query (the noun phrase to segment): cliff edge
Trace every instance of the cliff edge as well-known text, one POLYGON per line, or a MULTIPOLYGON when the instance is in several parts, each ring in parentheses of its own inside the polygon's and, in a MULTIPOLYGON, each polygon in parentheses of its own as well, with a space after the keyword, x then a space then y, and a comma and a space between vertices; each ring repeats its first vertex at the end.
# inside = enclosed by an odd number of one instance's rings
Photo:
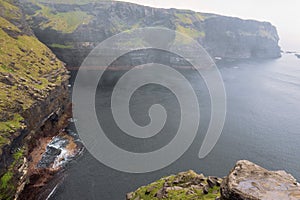
POLYGON ((70 107, 68 84, 69 75, 62 62, 58 60, 51 50, 39 41, 35 36, 25 20, 26 18, 19 6, 17 1, 9 0, 0 0, 0 108, 0 199, 15 199, 30 180, 30 175, 34 174, 30 167, 31 163, 33 159, 30 154, 35 147, 39 146, 39 138, 57 134, 60 130, 66 126, 66 120, 70 115, 67 108, 70 107))

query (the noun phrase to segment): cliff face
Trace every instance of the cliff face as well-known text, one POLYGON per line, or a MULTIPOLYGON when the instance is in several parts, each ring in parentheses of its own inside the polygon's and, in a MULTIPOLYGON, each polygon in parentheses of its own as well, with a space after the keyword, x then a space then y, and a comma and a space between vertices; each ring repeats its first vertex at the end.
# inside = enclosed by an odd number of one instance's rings
POLYGON ((10 0, 0 0, 0 98, 0 194, 0 199, 13 199, 18 196, 22 189, 29 180, 29 174, 31 174, 29 167, 32 159, 29 155, 34 148, 39 145, 38 140, 39 138, 56 134, 66 125, 65 121, 69 115, 66 111, 70 104, 69 100, 68 83, 69 75, 62 62, 58 60, 52 52, 36 38, 25 20, 25 16, 19 7, 18 2, 10 0))
POLYGON ((120 32, 134 28, 149 27, 165 27, 186 34, 200 42, 208 51, 214 57, 218 57, 234 59, 255 58, 273 58, 280 57, 280 48, 278 45, 279 38, 275 27, 268 23, 221 16, 217 15, 193 12, 184 10, 152 8, 129 3, 119 2, 101 2, 94 3, 90 0, 79 3, 73 0, 66 3, 59 1, 34 0, 23 3, 26 12, 30 17, 30 24, 38 38, 53 50, 59 58, 66 62, 69 66, 78 67, 89 52, 99 43, 109 37, 120 32))
POLYGON ((226 17, 222 17, 218 16, 213 18, 207 19, 205 25, 206 35, 204 45, 211 54, 214 55, 225 58, 234 58, 232 59, 241 58, 275 58, 280 56, 280 49, 278 45, 279 38, 275 27, 271 24, 267 22, 259 22, 251 20, 243 20, 236 18, 226 17))

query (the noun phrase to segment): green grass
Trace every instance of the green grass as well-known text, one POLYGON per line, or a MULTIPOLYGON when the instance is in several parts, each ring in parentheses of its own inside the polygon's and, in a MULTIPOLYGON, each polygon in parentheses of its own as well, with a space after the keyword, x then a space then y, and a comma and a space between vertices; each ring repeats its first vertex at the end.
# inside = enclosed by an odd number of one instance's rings
MULTIPOLYGON (((214 200, 217 198, 215 197, 220 197, 220 188, 216 186, 214 187, 209 189, 208 194, 204 194, 202 190, 203 189, 191 189, 185 188, 178 190, 172 190, 168 191, 167 196, 162 199, 169 200, 214 200), (193 191, 191 194, 187 193, 188 190, 193 191)), ((161 179, 146 186, 143 186, 138 189, 134 192, 132 197, 130 200, 140 199, 147 200, 159 200, 159 198, 155 197, 155 195, 163 186, 166 182, 169 186, 175 186, 177 185, 172 182, 180 176, 178 175, 170 175, 172 176, 165 177, 161 179)), ((190 182, 196 175, 193 171, 185 172, 186 175, 187 176, 183 178, 184 182, 185 183, 181 183, 182 184, 190 182)), ((180 184, 178 185, 181 186, 180 184)))
POLYGON ((176 19, 177 17, 177 22, 181 24, 192 25, 194 22, 199 21, 203 21, 205 20, 205 16, 204 16, 200 13, 192 13, 194 14, 187 13, 183 13, 177 12, 176 14, 175 12, 176 19))
POLYGON ((194 40, 198 40, 196 39, 205 37, 205 33, 204 31, 200 31, 195 29, 191 26, 182 26, 184 25, 177 24, 176 28, 176 32, 177 31, 186 36, 188 37, 184 37, 177 35, 176 35, 175 41, 181 44, 189 44, 194 40))
MULTIPOLYGON (((13 117, 8 119, 10 120, 0 122, 0 148, 5 145, 9 144, 14 137, 14 133, 21 129, 25 129, 25 125, 21 122, 23 118, 19 113, 31 107, 36 100, 33 94, 37 95, 41 98, 46 97, 49 91, 47 89, 50 84, 61 84, 62 80, 61 74, 56 79, 52 78, 51 82, 44 76, 47 75, 51 77, 52 73, 57 70, 65 70, 62 63, 54 56, 50 50, 35 37, 22 34, 20 30, 15 25, 11 23, 9 18, 0 17, 0 78, 10 77, 14 81, 13 85, 8 85, 4 82, 0 82, 0 114, 7 113, 13 117), (9 30, 16 33, 17 38, 13 38, 4 31, 9 30)), ((11 5, 6 1, 0 0, 0 8, 3 9, 3 4, 5 4, 5 8, 9 10, 14 9, 15 12, 18 12, 13 5, 11 5)))
POLYGON ((42 4, 36 4, 42 9, 37 11, 36 10, 35 16, 40 15, 46 18, 47 20, 42 22, 40 25, 43 28, 51 28, 55 30, 60 31, 63 33, 71 33, 75 31, 78 27, 80 25, 84 24, 88 24, 92 17, 86 13, 81 11, 60 12, 55 12, 57 11, 52 10, 52 8, 42 4))
POLYGON ((7 188, 9 182, 13 176, 13 173, 9 171, 3 175, 1 179, 1 186, 3 189, 7 188))
POLYGON ((9 2, 9 0, 0 0, 0 16, 2 16, 8 19, 19 19, 21 17, 21 13, 18 7, 17 7, 9 2))
POLYGON ((13 156, 14 160, 13 162, 8 168, 7 172, 1 177, 0 182, 0 199, 4 199, 6 200, 13 199, 16 189, 15 183, 17 182, 17 178, 19 178, 13 173, 18 169, 16 169, 19 165, 23 163, 24 153, 25 149, 23 148, 15 152, 13 156))
MULTIPOLYGON (((0 155, 2 155, 2 150, 3 146, 8 145, 19 135, 21 131, 27 129, 22 115, 23 111, 31 107, 38 101, 49 96, 50 88, 54 85, 60 86, 65 76, 66 70, 62 62, 58 60, 48 47, 43 44, 36 38, 23 32, 11 22, 15 22, 20 23, 21 17, 19 8, 13 5, 11 0, 0 0, 0 120, 0 155)), ((21 175, 18 169, 23 163, 26 153, 24 149, 20 149, 12 154, 13 161, 7 168, 5 173, 0 176, 0 199, 10 200, 14 198, 17 184, 21 175)))
POLYGON ((13 156, 14 160, 21 160, 19 159, 23 158, 24 154, 24 149, 20 149, 14 153, 13 156))
POLYGON ((175 15, 178 19, 180 23, 187 24, 192 24, 193 22, 192 18, 191 20, 192 16, 190 14, 176 13, 175 14, 175 15))

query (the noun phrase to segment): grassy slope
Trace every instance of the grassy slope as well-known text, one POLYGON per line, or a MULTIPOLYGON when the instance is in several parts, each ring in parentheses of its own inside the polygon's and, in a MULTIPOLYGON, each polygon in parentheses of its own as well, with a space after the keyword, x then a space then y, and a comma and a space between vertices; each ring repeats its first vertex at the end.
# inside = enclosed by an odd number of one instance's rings
POLYGON ((93 2, 95 1, 90 0, 74 0, 68 1, 58 0, 54 1, 44 0, 28 0, 31 2, 35 4, 42 9, 36 11, 34 16, 41 16, 47 19, 47 21, 40 24, 40 27, 45 28, 51 28, 55 30, 59 31, 63 33, 71 33, 75 31, 78 27, 79 25, 86 24, 91 20, 92 16, 91 16, 86 13, 81 11, 59 12, 55 11, 54 9, 49 6, 44 5, 43 3, 54 3, 54 2, 58 4, 60 3, 69 4, 76 4, 80 5, 93 2))
POLYGON ((206 179, 203 175, 199 175, 192 171, 180 173, 177 175, 172 175, 161 179, 146 186, 141 187, 134 192, 130 194, 130 200, 142 199, 145 200, 157 200, 162 199, 156 195, 163 187, 164 185, 168 185, 169 188, 173 188, 178 187, 177 189, 172 190, 168 190, 167 194, 162 198, 168 200, 214 200, 218 197, 220 197, 220 187, 216 186, 208 189, 208 193, 204 195, 202 188, 195 185, 202 185, 200 184, 207 185, 206 179), (193 182, 200 180, 203 176, 203 182, 194 185, 193 182), (177 179, 176 183, 173 182, 177 179))
MULTIPOLYGON (((26 128, 23 117, 21 116, 23 111, 31 107, 36 102, 45 98, 53 87, 61 84, 65 71, 63 65, 47 47, 36 38, 26 31, 22 30, 26 25, 22 24, 22 14, 18 7, 12 4, 12 0, 0 0, 0 154, 2 154, 2 148, 6 145, 10 145, 13 140, 18 136, 19 131, 26 128), (13 24, 18 24, 18 27, 13 24)), ((0 177, 0 199, 11 199, 15 193, 16 188, 15 184, 19 178, 15 173, 20 166, 24 161, 24 149, 18 149, 12 156, 14 161, 8 167, 6 173, 0 177)))
MULTIPOLYGON (((105 0, 50 0, 27 0, 42 8, 39 10, 37 10, 34 16, 42 16, 48 20, 44 21, 38 25, 43 28, 51 28, 57 31, 64 33, 70 33, 74 31, 82 24, 88 24, 93 17, 84 12, 80 11, 58 12, 53 8, 52 9, 51 5, 56 4, 76 4, 81 5, 94 2, 107 1, 105 0)), ((205 37, 205 31, 200 31, 195 28, 194 23, 204 21, 206 17, 200 13, 196 13, 189 12, 187 13, 177 10, 174 16, 174 22, 176 26, 176 30, 191 37, 196 39, 205 37)), ((116 22, 112 21, 111 23, 114 24, 114 27, 120 27, 114 32, 124 31, 128 29, 127 24, 121 25, 122 18, 121 20, 116 22)), ((143 24, 137 24, 133 27, 130 27, 129 29, 143 27, 143 24)))
POLYGON ((56 70, 64 70, 62 63, 52 54, 50 50, 33 36, 24 34, 20 29, 9 21, 18 21, 22 16, 19 9, 5 0, 0 0, 0 10, 5 12, 1 12, 0 21, 0 106, 0 147, 11 142, 11 136, 19 129, 25 126, 22 122, 22 118, 20 114, 22 111, 31 107, 34 102, 47 96, 50 88, 54 84, 60 84, 61 80, 61 77, 56 77, 55 80, 51 80, 48 76, 56 70))

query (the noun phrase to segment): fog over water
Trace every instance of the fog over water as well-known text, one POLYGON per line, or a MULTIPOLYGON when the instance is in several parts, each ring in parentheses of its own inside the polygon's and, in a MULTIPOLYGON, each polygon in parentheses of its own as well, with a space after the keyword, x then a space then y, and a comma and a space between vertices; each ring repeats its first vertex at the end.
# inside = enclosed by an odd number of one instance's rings
MULTIPOLYGON (((191 82, 200 101, 201 118, 199 131, 193 144, 181 158, 171 165, 163 169, 151 173, 139 174, 129 174, 114 170, 100 163, 86 151, 81 158, 75 160, 66 173, 67 177, 51 199, 59 200, 72 199, 76 200, 89 199, 108 199, 117 200, 125 198, 125 194, 164 176, 192 169, 200 173, 222 177, 226 175, 237 160, 244 159, 250 160, 270 170, 276 170, 283 169, 292 174, 299 180, 300 176, 299 153, 300 155, 299 118, 300 109, 299 105, 300 97, 300 60, 291 54, 285 54, 282 58, 273 60, 259 61, 236 62, 218 65, 223 78, 226 89, 228 106, 226 122, 220 139, 214 149, 206 158, 201 160, 197 157, 210 117, 209 96, 198 74, 191 71, 184 73, 191 82)), ((147 151, 159 148, 170 141, 177 129, 180 115, 177 101, 174 95, 163 88, 148 86, 134 93, 131 103, 132 117, 140 123, 147 123, 147 113, 148 105, 159 103, 164 106, 169 113, 165 131, 159 134, 152 141, 128 139, 116 126, 112 117, 110 107, 110 88, 98 88, 96 98, 96 109, 98 113, 105 117, 100 119, 104 129, 109 132, 108 138, 122 148, 137 152, 141 150, 147 151)))
POLYGON ((270 22, 277 27, 280 37, 280 45, 283 50, 293 50, 300 51, 300 28, 299 24, 300 14, 299 10, 300 6, 300 0, 271 1, 267 0, 243 0, 241 1, 235 0, 165 0, 126 0, 126 1, 154 7, 188 9, 196 11, 203 12, 213 13, 230 16, 239 17, 245 19, 253 19, 261 21, 266 21, 270 22))
MULTIPOLYGON (((227 117, 221 137, 214 149, 206 158, 199 160, 198 155, 210 118, 210 104, 208 91, 201 77, 192 71, 183 72, 191 83, 200 102, 201 118, 199 131, 194 142, 181 158, 166 168, 151 173, 137 174, 130 174, 114 170, 99 162, 87 151, 78 159, 68 167, 65 180, 50 199, 57 200, 72 199, 76 200, 89 199, 109 199, 116 200, 125 198, 125 194, 169 174, 192 169, 197 172, 221 177, 225 176, 237 160, 244 159, 250 160, 270 170, 285 170, 299 180, 300 174, 299 156, 300 152, 300 125, 299 121, 300 105, 300 60, 294 54, 283 54, 283 58, 262 61, 252 60, 217 64, 223 79, 227 95, 227 117)), ((284 51, 300 51, 300 27, 298 23, 300 16, 300 0, 277 1, 255 0, 199 0, 127 0, 127 1, 144 5, 167 8, 173 7, 211 13, 270 22, 277 27, 281 39, 280 45, 284 51)), ((114 121, 110 108, 112 87, 98 87, 95 106, 102 128, 108 132, 107 136, 114 143, 124 149, 135 152, 147 152, 164 146, 174 137, 180 120, 180 112, 178 102, 171 92, 162 87, 148 85, 136 91, 130 103, 132 118, 139 124, 147 125, 148 121, 147 111, 150 105, 158 103, 164 106, 169 114, 165 129, 152 140, 136 140, 128 137, 119 130, 114 121)), ((74 125, 70 127, 75 130, 74 125)))

